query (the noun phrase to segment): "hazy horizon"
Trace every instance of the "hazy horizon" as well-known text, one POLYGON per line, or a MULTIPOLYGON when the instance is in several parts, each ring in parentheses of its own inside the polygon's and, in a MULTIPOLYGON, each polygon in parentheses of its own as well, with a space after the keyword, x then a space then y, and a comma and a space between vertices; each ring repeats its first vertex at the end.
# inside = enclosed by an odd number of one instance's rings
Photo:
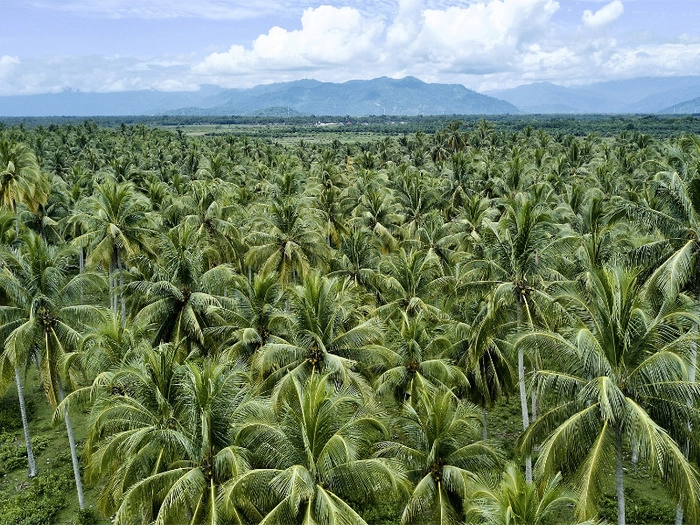
POLYGON ((336 82, 358 79, 413 76, 427 82, 460 84, 480 92, 536 82, 570 85, 631 78, 693 75, 700 71, 700 3, 687 0, 614 0, 610 1, 548 0, 424 0, 331 2, 279 0, 251 6, 239 0, 206 0, 194 3, 181 0, 6 0, 4 8, 4 30, 0 37, 0 95, 52 93, 67 91, 108 92, 148 89, 166 91, 195 90, 201 84, 243 88, 263 84, 303 79, 336 82))

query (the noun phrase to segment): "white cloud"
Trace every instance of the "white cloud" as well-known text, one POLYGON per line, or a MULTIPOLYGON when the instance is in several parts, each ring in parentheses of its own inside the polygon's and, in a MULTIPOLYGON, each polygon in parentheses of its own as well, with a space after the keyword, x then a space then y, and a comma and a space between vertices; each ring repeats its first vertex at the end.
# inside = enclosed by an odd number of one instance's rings
MULTIPOLYGON (((280 27, 266 22, 259 34, 249 45, 233 45, 227 50, 206 55, 144 59, 114 56, 30 57, 0 56, 0 94, 55 92, 71 89, 86 91, 114 91, 128 89, 191 90, 204 82, 228 87, 247 87, 258 84, 310 78, 336 82, 362 78, 415 76, 429 82, 459 83, 475 89, 496 88, 543 80, 571 84, 647 75, 679 75, 700 72, 700 39, 684 35, 675 38, 644 35, 635 37, 592 30, 610 24, 625 10, 620 0, 609 2, 595 12, 586 11, 581 25, 578 13, 564 14, 556 0, 357 0, 350 7, 319 5, 333 0, 310 0, 302 10, 302 0, 277 0, 253 7, 257 17, 266 10, 296 14, 280 27)), ((188 16, 197 9, 213 9, 203 16, 248 16, 243 10, 252 3, 239 0, 204 0, 192 3, 182 0, 56 0, 56 6, 92 6, 96 11, 108 5, 116 8, 118 16, 163 16, 169 5, 172 16, 188 16)))
POLYGON ((302 29, 289 31, 279 27, 274 27, 256 39, 250 49, 237 45, 232 46, 227 52, 211 54, 192 70, 196 74, 219 77, 229 75, 235 76, 281 72, 308 72, 337 67, 342 68, 350 67, 348 74, 357 74, 365 62, 374 62, 379 58, 377 44, 384 29, 383 23, 366 18, 354 8, 344 7, 321 6, 306 9, 301 18, 302 29))
POLYGON ((199 82, 193 82, 189 74, 190 68, 189 63, 175 60, 166 60, 148 61, 125 57, 86 56, 74 57, 67 56, 17 59, 5 56, 0 59, 0 95, 21 95, 41 93, 54 93, 70 90, 77 90, 87 92, 104 92, 130 90, 153 89, 168 91, 177 90, 197 90, 199 82))
POLYGON ((620 17, 624 11, 624 7, 622 1, 618 0, 614 0, 594 13, 589 10, 585 10, 581 19, 586 27, 597 28, 602 27, 611 23, 620 17))
POLYGON ((425 9, 421 0, 401 0, 397 14, 385 31, 383 23, 364 15, 356 8, 323 6, 305 10, 301 20, 302 29, 293 31, 275 27, 255 40, 250 48, 235 44, 227 52, 211 54, 193 69, 194 74, 206 76, 213 82, 231 86, 249 85, 266 78, 287 79, 310 77, 328 80, 348 80, 352 78, 369 78, 383 75, 400 76, 408 74, 429 78, 445 74, 491 72, 507 69, 517 62, 522 48, 533 41, 548 34, 551 17, 560 6, 555 0, 491 0, 486 3, 474 3, 464 7, 450 6, 443 9, 425 9))
POLYGON ((2 82, 13 73, 13 72, 20 63, 20 59, 18 57, 6 55, 3 55, 0 59, 0 82, 2 82))

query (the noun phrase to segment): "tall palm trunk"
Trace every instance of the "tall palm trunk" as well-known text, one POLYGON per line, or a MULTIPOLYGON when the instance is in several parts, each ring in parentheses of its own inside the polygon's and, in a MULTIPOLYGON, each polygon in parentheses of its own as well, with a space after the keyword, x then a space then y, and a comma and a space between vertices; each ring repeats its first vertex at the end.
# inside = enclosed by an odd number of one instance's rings
MULTIPOLYGON (((67 409, 64 409, 64 418, 68 436, 74 474, 78 496, 79 507, 82 511, 85 507, 85 503, 77 453, 77 449, 72 426, 68 411, 67 409)), ((60 401, 62 402, 65 397, 62 385, 59 377, 58 384, 60 401)))
POLYGON ((622 435, 620 430, 616 428, 616 489, 618 513, 617 520, 618 525, 626 525, 625 512, 624 478, 623 460, 622 451, 623 451, 622 444, 622 435))
MULTIPOLYGON (((523 427, 526 431, 530 425, 528 407, 528 403, 525 380, 524 351, 521 346, 518 350, 518 379, 523 427)), ((525 459, 526 474, 526 482, 532 483, 532 458, 529 454, 525 459)), ((521 329, 522 313, 522 299, 519 294, 517 308, 517 323, 518 333, 521 329)))
POLYGON ((122 260, 120 252, 120 249, 117 245, 116 250, 117 263, 119 274, 119 293, 121 305, 121 316, 122 328, 125 328, 126 320, 126 308, 125 304, 124 283, 123 275, 122 260))
POLYGON ((109 275, 108 274, 109 282, 109 289, 110 309, 116 313, 115 290, 115 263, 113 258, 110 262, 109 275))
POLYGON ((31 443, 26 406, 23 390, 20 371, 19 368, 15 367, 15 377, 17 388, 24 434, 26 446, 28 462, 28 477, 31 478, 36 477, 38 473, 36 462, 31 443))
MULTIPOLYGON (((695 383, 696 379, 697 355, 697 345, 694 341, 691 342, 690 363, 688 374, 688 381, 691 383, 695 383)), ((680 501, 677 503, 675 525, 682 525, 684 518, 684 511, 680 501)), ((689 441, 686 441, 684 449, 684 454, 686 458, 689 456, 690 445, 689 441)), ((697 323, 693 327, 693 332, 697 333, 698 329, 697 323)), ((688 430, 692 430, 692 424, 688 421, 688 430)), ((688 399, 689 406, 692 406, 692 399, 688 399)))

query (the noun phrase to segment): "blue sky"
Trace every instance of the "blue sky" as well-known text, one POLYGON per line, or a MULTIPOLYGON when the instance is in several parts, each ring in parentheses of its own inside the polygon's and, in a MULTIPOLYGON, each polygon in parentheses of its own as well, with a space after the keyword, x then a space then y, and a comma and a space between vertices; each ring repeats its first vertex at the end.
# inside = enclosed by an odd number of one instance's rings
POLYGON ((700 2, 693 0, 388 0, 334 1, 269 0, 265 2, 226 0, 3 0, 3 29, 0 33, 0 95, 67 91, 116 91, 128 89, 190 90, 204 83, 231 87, 246 87, 261 83, 310 78, 327 81, 413 75, 425 81, 459 83, 480 91, 538 81, 550 81, 566 85, 633 77, 700 74, 700 2))

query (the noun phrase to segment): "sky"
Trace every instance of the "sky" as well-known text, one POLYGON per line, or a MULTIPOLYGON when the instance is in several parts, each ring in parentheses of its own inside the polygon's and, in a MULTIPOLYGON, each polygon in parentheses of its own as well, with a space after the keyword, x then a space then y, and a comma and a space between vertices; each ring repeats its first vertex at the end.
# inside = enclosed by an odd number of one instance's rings
POLYGON ((426 82, 457 83, 479 91, 507 88, 533 82, 547 81, 567 85, 649 76, 700 75, 700 0, 361 0, 355 1, 265 0, 2 0, 2 29, 0 33, 0 96, 70 91, 103 92, 143 89, 170 91, 195 90, 205 83, 234 88, 308 78, 336 82, 358 79, 414 76, 426 82))

